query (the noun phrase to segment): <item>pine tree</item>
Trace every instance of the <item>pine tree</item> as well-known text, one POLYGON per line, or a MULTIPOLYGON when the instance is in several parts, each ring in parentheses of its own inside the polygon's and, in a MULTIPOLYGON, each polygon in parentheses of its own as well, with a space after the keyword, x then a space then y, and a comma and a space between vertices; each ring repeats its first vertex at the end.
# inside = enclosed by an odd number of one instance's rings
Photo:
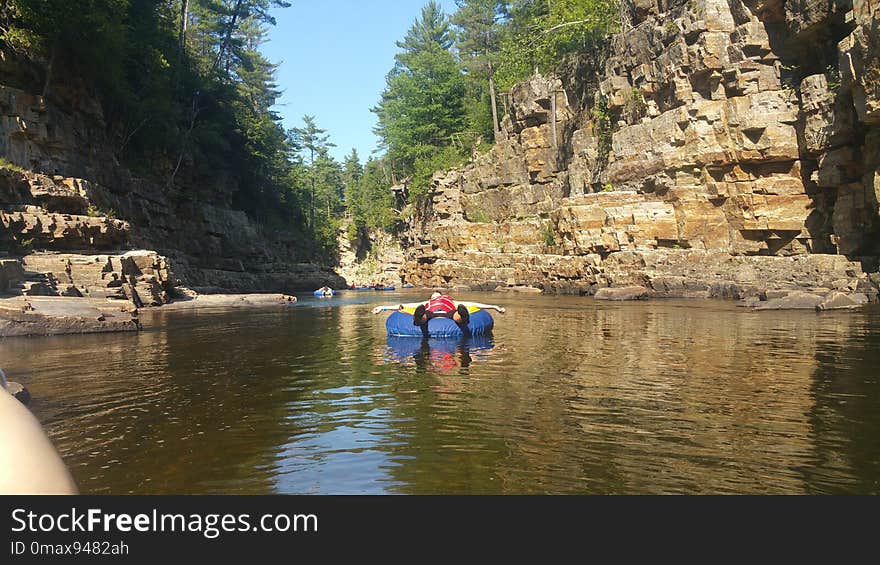
POLYGON ((386 88, 378 105, 373 110, 378 116, 377 132, 397 173, 409 175, 428 169, 430 163, 437 165, 453 160, 450 149, 452 134, 463 131, 465 122, 463 104, 466 89, 463 78, 453 55, 449 50, 453 43, 449 21, 437 2, 431 0, 422 10, 420 18, 416 20, 399 46, 403 50, 395 56, 396 65, 386 78, 386 88))
POLYGON ((364 166, 363 174, 358 184, 360 203, 356 220, 361 226, 372 229, 378 229, 391 230, 394 226, 394 216, 392 209, 394 197, 385 175, 383 161, 371 158, 364 166))
POLYGON ((494 78, 496 61, 500 46, 500 36, 503 23, 507 17, 508 0, 457 0, 458 9, 451 20, 459 28, 456 44, 460 59, 469 76, 478 83, 488 83, 488 93, 491 107, 493 132, 496 138, 500 132, 494 78))
POLYGON ((300 128, 295 128, 291 131, 291 135, 296 141, 300 148, 307 153, 308 162, 306 168, 310 190, 308 201, 309 213, 309 224, 314 234, 315 228, 315 213, 317 194, 318 169, 316 165, 319 158, 326 156, 326 152, 336 145, 328 141, 330 136, 326 134, 326 130, 317 127, 314 116, 306 115, 302 118, 304 126, 300 128))
POLYGON ((357 150, 353 148, 351 152, 345 159, 342 166, 342 179, 344 186, 345 201, 350 213, 352 213, 354 203, 358 197, 357 190, 364 171, 357 150))
POLYGON ((344 198, 344 184, 341 166, 329 154, 325 147, 320 152, 314 163, 312 177, 315 183, 316 199, 320 204, 321 211, 326 213, 321 220, 328 222, 338 218, 344 198))
MULTIPOLYGON (((181 6, 181 16, 190 15, 195 23, 191 32, 197 47, 193 62, 208 79, 216 79, 217 82, 199 85, 193 89, 187 111, 186 123, 181 134, 177 159, 167 183, 169 187, 174 186, 176 176, 190 147, 198 121, 204 113, 204 99, 211 89, 222 88, 224 84, 235 83, 235 69, 243 64, 241 46, 249 41, 255 32, 261 33, 267 25, 274 25, 275 21, 268 11, 274 7, 289 7, 290 3, 284 0, 203 0, 194 3, 188 12, 181 6)), ((200 133, 216 140, 209 128, 200 133)), ((182 32, 183 21, 179 41, 186 43, 186 37, 182 32)))

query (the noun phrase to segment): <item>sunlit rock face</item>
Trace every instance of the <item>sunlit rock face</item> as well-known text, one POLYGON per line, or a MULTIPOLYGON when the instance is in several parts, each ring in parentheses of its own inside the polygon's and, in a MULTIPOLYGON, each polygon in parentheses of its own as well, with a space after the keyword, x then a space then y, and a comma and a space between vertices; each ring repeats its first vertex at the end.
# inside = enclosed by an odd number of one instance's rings
POLYGON ((501 141, 462 169, 436 174, 428 204, 409 235, 405 277, 417 284, 493 287, 498 284, 540 286, 548 290, 591 293, 604 286, 643 285, 659 295, 708 295, 767 300, 767 291, 806 291, 827 298, 830 292, 876 293, 872 276, 880 250, 880 56, 880 10, 875 2, 712 0, 657 2, 629 1, 627 29, 613 39, 603 64, 571 64, 561 78, 533 77, 506 96, 501 141))

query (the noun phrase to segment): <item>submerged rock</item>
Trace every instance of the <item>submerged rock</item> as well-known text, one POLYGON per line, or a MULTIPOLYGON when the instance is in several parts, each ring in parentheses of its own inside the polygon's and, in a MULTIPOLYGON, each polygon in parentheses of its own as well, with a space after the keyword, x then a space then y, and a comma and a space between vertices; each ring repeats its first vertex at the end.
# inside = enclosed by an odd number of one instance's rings
POLYGON ((140 327, 137 309, 126 301, 113 302, 67 297, 28 296, 0 299, 0 337, 57 335, 62 334, 97 333, 121 331, 137 331, 140 327))
POLYGON ((829 310, 852 309, 861 307, 869 303, 869 297, 862 293, 855 293, 833 292, 824 298, 822 302, 818 304, 816 308, 821 311, 829 310))
POLYGON ((624 301, 629 300, 640 300, 650 298, 650 291, 646 288, 642 286, 628 286, 620 288, 602 288, 597 291, 594 298, 598 300, 624 301))
POLYGON ((297 303, 297 297, 292 295, 270 293, 272 294, 203 294, 176 300, 162 307, 160 311, 190 309, 259 307, 291 305, 297 303))
POLYGON ((775 310, 794 309, 824 311, 829 310, 855 309, 869 304, 872 300, 867 294, 859 292, 823 291, 823 289, 812 289, 812 291, 793 291, 789 292, 779 291, 767 291, 762 298, 752 297, 741 301, 739 305, 756 310, 775 310))
POLYGON ((792 291, 781 296, 764 300, 753 299, 745 301, 744 305, 756 310, 767 310, 800 309, 815 310, 824 298, 820 295, 807 292, 797 291, 792 291))
POLYGON ((522 285, 510 286, 500 285, 495 287, 494 291, 499 292, 528 293, 526 294, 541 294, 544 292, 543 289, 537 287, 522 285))

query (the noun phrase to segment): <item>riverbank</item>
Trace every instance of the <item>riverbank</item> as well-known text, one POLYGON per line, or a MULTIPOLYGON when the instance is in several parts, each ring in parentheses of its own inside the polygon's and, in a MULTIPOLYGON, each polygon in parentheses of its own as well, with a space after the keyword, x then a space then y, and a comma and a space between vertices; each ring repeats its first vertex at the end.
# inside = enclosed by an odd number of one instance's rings
POLYGON ((187 309, 279 306, 296 302, 295 296, 277 291, 277 287, 303 290, 343 280, 327 268, 303 264, 300 269, 283 274, 286 284, 280 285, 261 280, 259 273, 239 272, 237 281, 250 280, 249 284, 240 289, 233 280, 228 287, 202 287, 189 284, 191 279, 172 270, 171 260, 153 250, 137 249, 99 253, 43 251, 17 256, 0 257, 0 337, 11 337, 137 331, 141 328, 139 313, 151 309, 187 309))
MULTIPOLYGON (((137 332, 143 328, 141 315, 147 313, 233 309, 251 309, 289 307, 298 303, 296 295, 281 293, 203 294, 188 291, 162 305, 137 308, 130 301, 50 296, 23 296, 0 298, 0 338, 119 332, 137 332)), ((749 310, 855 310, 877 302, 877 294, 848 287, 842 283, 833 288, 805 287, 798 289, 761 291, 755 288, 719 287, 711 291, 703 290, 679 293, 674 295, 641 285, 599 288, 590 298, 600 301, 647 301, 675 299, 693 300, 697 308, 700 301, 708 299, 737 306, 749 310)), ((539 287, 496 285, 488 289, 483 285, 459 285, 446 291, 456 296, 464 292, 489 292, 502 295, 538 295, 555 294, 539 287)), ((441 287, 424 287, 424 295, 433 290, 445 290, 441 287)))
POLYGON ((113 304, 95 299, 63 297, 29 296, 20 296, 0 299, 0 337, 16 337, 70 334, 138 331, 139 327, 138 310, 123 300, 120 304, 113 304))
POLYGON ((172 300, 166 304, 139 309, 130 302, 123 300, 104 300, 75 297, 43 296, 19 296, 0 299, 0 338, 117 332, 134 332, 141 329, 140 311, 195 310, 225 308, 259 308, 284 306, 296 303, 296 297, 288 294, 242 294, 200 295, 193 293, 172 300))
POLYGON ((288 306, 296 303, 297 299, 295 295, 274 293, 268 294, 253 293, 249 294, 207 294, 173 300, 169 303, 161 307, 161 311, 178 310, 190 310, 216 308, 246 308, 288 306))

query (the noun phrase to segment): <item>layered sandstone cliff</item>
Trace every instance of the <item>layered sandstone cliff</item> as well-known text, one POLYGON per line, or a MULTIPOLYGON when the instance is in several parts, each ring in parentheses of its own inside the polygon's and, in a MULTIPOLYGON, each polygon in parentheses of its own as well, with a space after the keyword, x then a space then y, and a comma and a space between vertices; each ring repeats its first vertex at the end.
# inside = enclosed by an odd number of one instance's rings
MULTIPOLYGON (((199 186, 202 179, 186 178, 185 189, 171 189, 157 182, 138 178, 118 162, 112 142, 108 139, 100 107, 89 96, 56 88, 56 97, 48 101, 21 89, 0 84, 0 154, 8 165, 0 169, 1 240, 28 243, 37 248, 52 250, 97 250, 139 248, 153 249, 172 260, 176 277, 186 286, 231 291, 276 291, 311 288, 325 281, 340 282, 333 272, 306 262, 307 242, 297 240, 288 232, 266 229, 231 205, 235 184, 231 178, 225 184, 214 179, 209 190, 199 186)), ((7 245, 7 252, 19 251, 7 245)))
POLYGON ((880 4, 872 0, 708 0, 684 1, 629 0, 630 25, 614 39, 601 69, 582 60, 560 78, 535 77, 511 91, 501 139, 492 150, 461 169, 437 175, 429 199, 409 234, 405 276, 410 283, 433 285, 531 285, 554 291, 593 293, 601 287, 640 285, 659 295, 776 299, 795 289, 827 300, 839 293, 855 295, 857 303, 877 295, 877 257, 880 253, 880 4))
MULTIPOLYGON (((183 178, 183 189, 136 177, 118 161, 119 144, 110 140, 100 105, 77 84, 56 85, 49 100, 34 94, 27 77, 30 68, 5 52, 0 52, 0 264, 0 295, 24 297, 5 303, 0 312, 0 323, 14 329, 7 331, 0 327, 0 335, 19 334, 28 325, 17 318, 37 315, 41 307, 51 316, 46 298, 32 301, 31 297, 83 298, 84 303, 56 300, 54 309, 88 312, 83 319, 96 331, 113 326, 101 323, 111 313, 167 303, 179 287, 202 292, 290 292, 330 284, 337 287, 345 282, 331 270, 308 262, 308 243, 285 231, 267 229, 233 206, 234 179, 213 179, 183 178)), ((137 319, 126 319, 125 328, 137 328, 137 319)))

